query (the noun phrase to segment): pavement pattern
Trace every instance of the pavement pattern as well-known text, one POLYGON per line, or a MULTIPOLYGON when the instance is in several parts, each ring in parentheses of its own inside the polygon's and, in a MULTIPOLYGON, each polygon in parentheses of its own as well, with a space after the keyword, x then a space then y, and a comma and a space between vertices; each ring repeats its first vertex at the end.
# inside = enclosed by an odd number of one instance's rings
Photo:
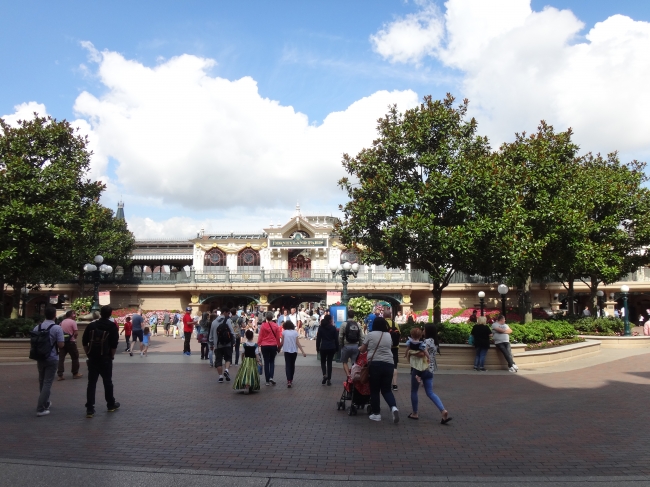
POLYGON ((434 388, 454 419, 447 426, 440 425, 440 414, 420 391, 420 421, 406 419, 411 409, 408 371, 400 371, 397 400, 402 420, 396 425, 389 421, 388 410, 382 401, 383 422, 371 422, 363 412, 353 418, 335 407, 342 391, 343 371, 337 365, 333 387, 321 386, 321 374, 312 355, 299 361, 292 390, 285 387, 283 362, 279 360, 276 374, 277 386, 265 387, 251 397, 234 392, 229 383, 217 384, 217 373, 206 362, 169 350, 181 347, 178 341, 155 338, 150 357, 119 355, 114 368, 115 396, 122 406, 115 414, 106 412, 100 383, 97 392, 97 413, 93 419, 85 419, 85 379, 54 382, 51 415, 39 419, 35 415, 38 384, 35 364, 0 366, 0 460, 7 462, 0 469, 0 477, 12 473, 11 462, 58 461, 78 464, 172 471, 236 472, 285 477, 308 475, 311 479, 337 475, 338 479, 391 478, 463 479, 480 477, 485 480, 509 478, 530 481, 534 479, 592 477, 609 483, 614 476, 641 482, 650 478, 650 464, 647 460, 650 430, 642 418, 650 384, 650 355, 644 353, 581 369, 541 374, 477 373, 436 375, 434 388), (164 363, 167 355, 175 363, 164 363))

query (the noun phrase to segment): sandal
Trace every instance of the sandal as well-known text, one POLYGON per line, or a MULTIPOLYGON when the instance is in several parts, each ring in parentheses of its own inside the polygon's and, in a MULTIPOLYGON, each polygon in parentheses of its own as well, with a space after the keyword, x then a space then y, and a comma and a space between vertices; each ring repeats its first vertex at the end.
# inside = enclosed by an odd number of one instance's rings
POLYGON ((408 419, 419 420, 419 417, 417 417, 413 416, 413 413, 411 413, 406 417, 410 418, 408 419))

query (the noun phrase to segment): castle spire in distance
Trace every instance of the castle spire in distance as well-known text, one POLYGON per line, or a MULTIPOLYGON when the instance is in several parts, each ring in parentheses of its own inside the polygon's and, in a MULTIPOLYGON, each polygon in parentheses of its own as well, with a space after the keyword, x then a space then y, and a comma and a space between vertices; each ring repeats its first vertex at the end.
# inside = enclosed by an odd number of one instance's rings
POLYGON ((116 218, 119 220, 125 220, 124 211, 124 202, 121 200, 120 200, 117 205, 117 209, 116 218))

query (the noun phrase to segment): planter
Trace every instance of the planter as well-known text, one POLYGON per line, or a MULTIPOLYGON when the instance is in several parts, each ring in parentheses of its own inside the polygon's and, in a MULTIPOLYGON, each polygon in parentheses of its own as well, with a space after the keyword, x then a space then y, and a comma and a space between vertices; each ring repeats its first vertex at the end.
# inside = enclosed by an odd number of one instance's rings
POLYGON ((589 340, 588 341, 561 346, 531 351, 526 351, 522 353, 513 353, 513 357, 518 366, 523 369, 544 367, 554 365, 579 358, 583 358, 592 355, 599 354, 601 347, 601 342, 589 340))
MULTIPOLYGON (((462 344, 440 344, 440 355, 436 355, 436 362, 440 370, 472 370, 475 356, 475 347, 470 345, 462 344)), ((486 355, 485 366, 488 370, 508 370, 507 364, 502 355, 493 344, 486 355)), ((399 366, 409 367, 409 364, 404 355, 406 348, 405 344, 400 344, 399 366)), ((511 344, 513 356, 525 349, 525 344, 511 344)))
POLYGON ((650 348, 650 336, 600 336, 596 335, 592 336, 586 335, 578 335, 587 340, 599 341, 601 345, 601 348, 614 348, 618 349, 629 348, 650 348))
POLYGON ((15 362, 33 362, 29 359, 30 343, 30 338, 8 338, 6 339, 0 339, 0 363, 15 362))

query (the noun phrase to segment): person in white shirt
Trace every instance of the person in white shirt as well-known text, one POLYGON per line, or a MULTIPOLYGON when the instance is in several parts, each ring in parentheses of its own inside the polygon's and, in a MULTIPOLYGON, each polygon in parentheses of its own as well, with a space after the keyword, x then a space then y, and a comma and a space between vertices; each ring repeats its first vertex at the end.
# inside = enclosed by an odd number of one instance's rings
POLYGON ((299 316, 296 311, 296 308, 291 308, 291 313, 284 319, 286 320, 287 319, 293 323, 296 326, 299 320, 299 316))
POLYGON ((512 330, 505 322, 505 317, 501 313, 492 325, 493 337, 496 348, 502 353, 508 364, 508 370, 513 373, 517 373, 518 368, 513 359, 509 340, 509 336, 512 332, 512 330))
POLYGON ((284 350, 285 366, 287 381, 287 387, 291 389, 295 370, 295 365, 297 357, 297 352, 299 348, 304 358, 306 355, 299 341, 299 335, 295 328, 294 323, 290 320, 283 321, 283 330, 280 343, 280 348, 284 350))

